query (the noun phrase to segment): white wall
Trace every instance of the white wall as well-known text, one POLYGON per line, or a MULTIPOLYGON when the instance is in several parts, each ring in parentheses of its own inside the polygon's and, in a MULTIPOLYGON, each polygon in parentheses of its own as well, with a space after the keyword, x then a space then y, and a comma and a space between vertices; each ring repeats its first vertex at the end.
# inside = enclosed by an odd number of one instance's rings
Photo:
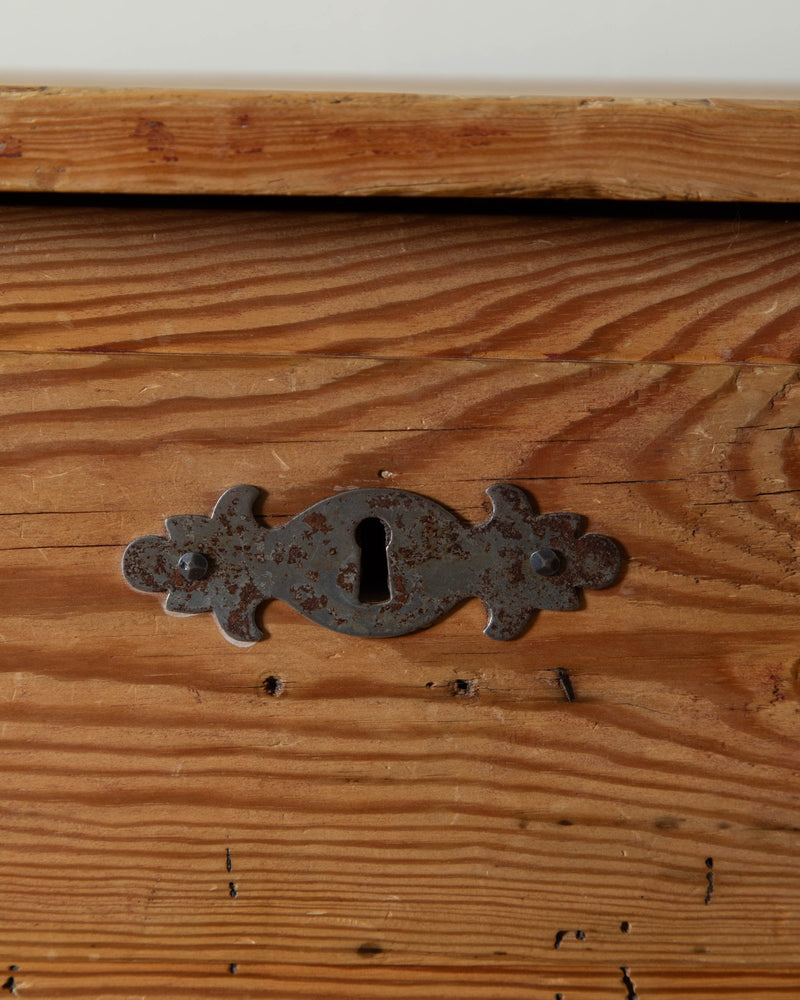
POLYGON ((0 6, 0 84, 123 84, 358 89, 559 94, 587 93, 680 96, 753 96, 800 98, 800 0, 461 0, 105 0, 5 0, 0 6))

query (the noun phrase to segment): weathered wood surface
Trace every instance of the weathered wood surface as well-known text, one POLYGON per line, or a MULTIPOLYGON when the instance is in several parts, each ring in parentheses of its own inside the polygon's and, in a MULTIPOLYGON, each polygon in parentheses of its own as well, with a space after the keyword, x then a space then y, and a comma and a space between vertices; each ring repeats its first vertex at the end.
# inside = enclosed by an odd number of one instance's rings
MULTIPOLYGON (((284 337, 280 353, 264 337, 202 337, 158 344, 156 328, 189 330, 192 295, 162 249, 118 300, 113 348, 102 319, 114 269, 123 283, 136 270, 108 250, 123 245, 116 211, 4 211, 3 232, 27 233, 5 243, 3 335, 0 357, 0 669, 3 807, 0 811, 0 855, 5 878, 0 957, 21 996, 111 998, 205 996, 555 1000, 698 997, 791 1000, 800 988, 795 942, 800 900, 796 854, 800 824, 798 538, 800 383, 790 321, 759 338, 770 365, 651 361, 670 326, 667 312, 653 341, 640 332, 639 360, 545 360, 514 334, 505 357, 499 323, 492 358, 466 333, 463 357, 402 357, 391 330, 379 324, 343 352, 350 320, 284 337), (206 513, 225 486, 248 481, 268 489, 261 513, 273 525, 342 488, 388 484, 426 493, 473 521, 483 517, 482 489, 498 478, 530 488, 542 510, 573 509, 625 544, 630 560, 624 580, 574 614, 541 613, 522 640, 498 644, 481 636, 485 612, 473 601, 427 632, 392 640, 359 640, 321 630, 278 602, 264 609, 268 639, 245 651, 227 644, 209 616, 170 618, 156 598, 127 589, 118 570, 123 545, 175 513, 206 513), (568 669, 577 700, 566 703, 555 671, 568 669), (453 695, 457 677, 477 682, 473 698, 453 695), (285 682, 277 699, 262 687, 270 674, 285 682), (27 312, 28 351, 13 325, 27 312)), ((372 225, 402 270, 401 235, 411 225, 442 246, 443 264, 422 283, 453 287, 452 219, 354 219, 297 217, 297 241, 286 213, 274 220, 289 253, 301 243, 312 288, 338 251, 314 227, 338 227, 348 248, 372 225)), ((236 313, 235 289, 273 283, 271 256, 255 249, 246 267, 229 227, 249 236, 248 213, 219 218, 198 264, 194 318, 236 313), (238 272, 243 283, 213 284, 213 258, 219 274, 238 272)), ((168 211, 130 218, 131 235, 170 232, 168 211)), ((378 275, 358 289, 364 308, 391 313, 378 275)), ((597 297, 573 305, 576 329, 597 323, 597 297)), ((731 307, 731 328, 748 344, 748 320, 731 307)), ((699 288, 718 255, 688 271, 699 288)), ((176 240, 189 241, 187 217, 174 213, 176 240)), ((321 293, 312 291, 309 310, 323 310, 321 293)), ((628 219, 634 243, 643 223, 628 219)))
POLYGON ((4 88, 0 92, 0 189, 8 191, 240 194, 462 196, 764 201, 796 201, 800 193, 800 102, 586 98, 482 98, 384 94, 4 88))
POLYGON ((447 357, 651 361, 800 362, 800 218, 796 209, 699 208, 685 217, 631 207, 613 217, 608 207, 583 215, 578 207, 518 209, 519 215, 455 214, 438 205, 436 213, 331 211, 262 211, 214 207, 142 211, 136 200, 120 208, 60 208, 51 212, 21 204, 0 215, 0 272, 3 281, 0 317, 0 349, 263 355, 306 353, 386 357, 447 357))
POLYGON ((121 1000, 137 998, 228 996, 256 1000, 318 1000, 321 996, 333 1000, 430 1000, 434 997, 474 1000, 511 1000, 562 997, 572 1000, 627 1000, 630 982, 640 1000, 654 996, 671 1000, 750 1000, 753 996, 769 1000, 795 1000, 798 980, 794 972, 759 969, 750 974, 718 970, 687 973, 680 970, 647 971, 642 975, 622 965, 619 969, 573 968, 567 976, 560 967, 537 970, 513 964, 498 967, 496 957, 490 965, 463 967, 429 966, 413 968, 391 965, 378 958, 351 966, 333 965, 310 966, 254 961, 238 967, 232 976, 228 966, 213 962, 153 962, 136 969, 132 975, 130 964, 98 961, 62 963, 56 972, 48 962, 29 965, 31 972, 14 971, 14 983, 20 997, 34 994, 62 998, 121 1000))

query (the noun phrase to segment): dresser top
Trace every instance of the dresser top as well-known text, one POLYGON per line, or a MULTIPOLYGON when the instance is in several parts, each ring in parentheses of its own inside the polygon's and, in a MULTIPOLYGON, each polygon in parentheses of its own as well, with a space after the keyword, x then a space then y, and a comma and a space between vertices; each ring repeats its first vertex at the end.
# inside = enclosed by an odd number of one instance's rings
POLYGON ((390 94, 38 88, 0 88, 0 190, 8 192, 229 195, 364 196, 779 202, 800 201, 800 102, 586 98, 482 98, 390 94))

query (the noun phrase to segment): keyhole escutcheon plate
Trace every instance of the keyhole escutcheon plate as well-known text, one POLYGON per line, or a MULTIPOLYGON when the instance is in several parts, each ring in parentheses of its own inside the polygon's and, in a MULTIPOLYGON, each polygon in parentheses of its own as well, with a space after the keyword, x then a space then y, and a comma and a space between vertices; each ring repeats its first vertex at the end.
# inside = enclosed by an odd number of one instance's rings
POLYGON ((394 489, 357 489, 324 499, 277 528, 264 527, 252 514, 260 491, 252 486, 235 486, 222 495, 211 516, 181 515, 166 519, 167 536, 141 536, 128 545, 123 558, 123 576, 137 590, 166 593, 166 611, 183 614, 212 611, 227 637, 236 642, 250 644, 263 636, 255 620, 259 606, 272 598, 285 601, 311 620, 330 629, 355 636, 392 637, 427 628, 465 600, 478 596, 488 611, 487 637, 508 640, 523 634, 537 610, 578 611, 581 589, 603 589, 617 580, 623 563, 621 549, 609 536, 583 532, 583 517, 570 513, 536 514, 531 496, 515 485, 497 482, 486 490, 494 509, 488 520, 472 526, 435 501, 415 493, 394 489))

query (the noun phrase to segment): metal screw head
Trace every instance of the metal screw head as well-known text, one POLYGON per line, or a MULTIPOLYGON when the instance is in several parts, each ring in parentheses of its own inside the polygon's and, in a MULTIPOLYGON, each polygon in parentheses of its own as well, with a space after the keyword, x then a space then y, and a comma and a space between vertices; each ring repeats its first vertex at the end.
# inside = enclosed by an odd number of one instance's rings
POLYGON ((553 576, 561 572, 562 568, 562 558, 559 553, 552 549, 545 547, 533 552, 530 558, 531 568, 538 574, 542 576, 553 576))
POLYGON ((196 551, 182 554, 178 561, 178 567, 179 571, 184 578, 189 581, 196 581, 204 579, 207 575, 209 570, 209 562, 206 556, 201 553, 196 551))

